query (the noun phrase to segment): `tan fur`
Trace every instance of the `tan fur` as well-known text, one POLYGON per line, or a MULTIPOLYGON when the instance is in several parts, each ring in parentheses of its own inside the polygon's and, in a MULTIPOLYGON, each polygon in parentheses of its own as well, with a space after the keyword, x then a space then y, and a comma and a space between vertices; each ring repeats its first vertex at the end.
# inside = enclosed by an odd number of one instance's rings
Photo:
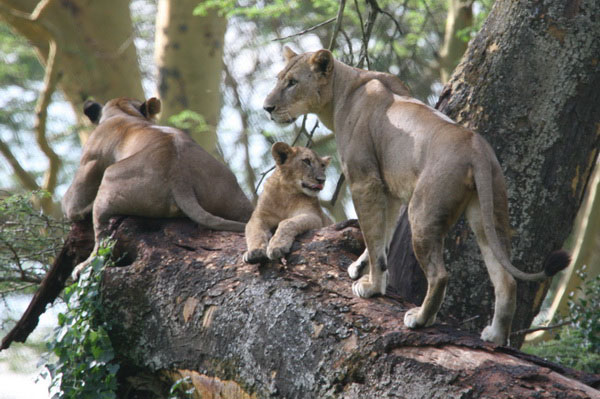
POLYGON ((526 274, 510 264, 510 245, 506 188, 502 171, 492 149, 482 137, 460 126, 444 115, 410 96, 404 85, 392 75, 355 69, 335 60, 327 49, 299 55, 288 49, 284 53, 288 63, 279 75, 277 84, 265 101, 264 107, 278 123, 289 123, 302 114, 316 113, 324 124, 335 132, 338 153, 350 188, 367 248, 366 252, 348 269, 352 278, 359 278, 363 264, 369 263, 369 272, 353 284, 353 292, 362 298, 385 293, 387 282, 387 251, 399 214, 400 204, 407 203, 415 254, 428 279, 428 290, 422 306, 408 311, 404 321, 411 329, 433 324, 445 294, 447 275, 443 260, 443 246, 446 233, 464 210, 475 233, 495 289, 496 301, 493 322, 482 333, 482 339, 502 344, 507 340, 516 304, 516 285, 513 276, 530 280, 546 278, 544 273, 526 274))
POLYGON ((177 129, 156 125, 153 120, 155 114, 160 111, 160 101, 154 98, 143 103, 134 99, 119 98, 109 101, 103 108, 97 103, 86 103, 85 112, 93 122, 100 122, 84 146, 80 164, 73 181, 62 200, 63 210, 69 220, 83 219, 92 212, 96 243, 96 247, 89 259, 76 268, 74 278, 87 265, 97 250, 99 237, 102 227, 110 217, 117 215, 133 215, 151 217, 174 217, 186 215, 203 227, 218 230, 243 231, 252 211, 252 206, 240 188, 233 174, 229 169, 206 152, 185 133, 177 129))
POLYGON ((330 157, 321 158, 311 150, 304 147, 292 147, 279 141, 272 146, 272 153, 276 163, 275 171, 266 181, 257 205, 246 227, 246 238, 248 251, 244 255, 244 260, 249 263, 255 263, 264 261, 268 259, 277 260, 289 253, 294 240, 296 236, 306 231, 323 227, 332 223, 330 219, 323 213, 317 196, 325 181, 325 175, 324 170, 330 161, 330 157), (271 237, 271 232, 275 229, 275 234, 271 237))

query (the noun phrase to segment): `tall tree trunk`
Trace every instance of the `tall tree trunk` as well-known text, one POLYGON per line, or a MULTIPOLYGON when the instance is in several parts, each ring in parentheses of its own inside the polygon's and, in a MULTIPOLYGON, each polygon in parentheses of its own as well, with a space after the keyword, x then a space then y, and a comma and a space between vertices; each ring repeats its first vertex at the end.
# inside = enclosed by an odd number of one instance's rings
POLYGON ((446 21, 444 40, 440 53, 439 61, 441 82, 446 83, 457 65, 460 61, 467 48, 467 41, 463 40, 459 35, 460 31, 473 25, 473 13, 472 8, 473 4, 473 0, 448 0, 448 11, 446 21))
MULTIPOLYGON (((437 107, 456 120, 483 135, 494 148, 505 173, 508 188, 511 225, 514 229, 512 261, 515 266, 526 271, 539 271, 545 256, 553 250, 561 247, 570 231, 597 156, 600 143, 600 66, 598 56, 600 52, 600 19, 600 3, 592 0, 570 1, 546 0, 533 2, 498 0, 479 34, 472 42, 463 60, 444 89, 437 107)), ((466 320, 477 314, 482 316, 465 325, 472 329, 481 329, 492 315, 493 292, 472 233, 462 220, 446 239, 447 266, 450 271, 450 281, 442 313, 466 320)), ((513 331, 528 327, 540 304, 548 284, 520 283, 518 287, 518 302, 513 331)), ((401 251, 411 251, 406 234, 394 243, 401 251)), ((512 345, 521 345, 522 336, 513 337, 512 345)), ((395 267, 413 269, 418 266, 409 263, 395 267)))
POLYGON ((161 122, 167 122, 170 117, 188 109, 202 115, 208 126, 208 131, 199 131, 193 126, 188 129, 193 138, 205 149, 218 157, 216 127, 219 121, 221 102, 220 85, 222 80, 224 36, 227 24, 226 19, 218 16, 216 11, 210 11, 207 16, 194 16, 193 11, 200 0, 160 0, 157 13, 155 53, 159 76, 159 93, 162 103, 161 122))
POLYGON ((27 38, 35 48, 42 64, 46 67, 50 40, 55 40, 60 55, 57 59, 57 72, 60 76, 58 86, 72 105, 76 113, 80 116, 84 101, 90 97, 103 102, 115 97, 125 96, 143 99, 144 95, 141 80, 128 1, 116 0, 92 1, 79 0, 61 1, 51 1, 37 21, 33 22, 16 17, 14 11, 31 13, 40 0, 0 0, 0 17, 6 21, 20 34, 27 38))

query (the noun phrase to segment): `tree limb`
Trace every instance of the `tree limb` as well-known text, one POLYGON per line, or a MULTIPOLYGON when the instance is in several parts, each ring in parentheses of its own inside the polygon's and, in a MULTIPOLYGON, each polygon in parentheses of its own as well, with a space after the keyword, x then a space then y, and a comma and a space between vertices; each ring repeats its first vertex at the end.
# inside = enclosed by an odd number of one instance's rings
POLYGON ((345 0, 340 0, 340 3, 336 19, 336 23, 333 30, 330 42, 328 48, 331 51, 335 47, 336 43, 337 36, 341 28, 341 26, 343 18, 343 14, 345 6, 345 0))
POLYGON ((303 30, 297 33, 287 36, 280 38, 276 38, 271 41, 281 41, 294 37, 300 36, 317 29, 334 21, 338 18, 337 17, 333 17, 312 27, 303 30))

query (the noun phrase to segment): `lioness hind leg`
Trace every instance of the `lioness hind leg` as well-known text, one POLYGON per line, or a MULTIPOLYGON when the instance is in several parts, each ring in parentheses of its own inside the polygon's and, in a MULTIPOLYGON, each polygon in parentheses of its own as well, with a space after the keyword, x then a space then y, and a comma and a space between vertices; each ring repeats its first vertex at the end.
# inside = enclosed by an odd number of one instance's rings
POLYGON ((410 328, 416 328, 430 326, 435 322, 437 314, 444 299, 448 278, 443 259, 443 240, 447 230, 449 214, 447 210, 453 208, 440 197, 434 199, 421 195, 416 191, 409 205, 408 215, 412 233, 412 242, 415 255, 427 279, 427 291, 421 307, 411 309, 405 314, 404 321, 405 325, 410 328))
MULTIPOLYGON (((475 234, 479 246, 487 269, 494 287, 495 297, 494 313, 491 325, 484 328, 481 335, 481 340, 492 342, 501 345, 506 344, 510 333, 513 316, 516 308, 516 281, 504 268, 493 254, 491 249, 488 244, 483 228, 481 217, 481 212, 477 198, 468 206, 466 214, 470 225, 475 234)), ((504 238, 500 240, 504 245, 506 251, 508 251, 508 239, 503 228, 496 226, 498 236, 504 238)))

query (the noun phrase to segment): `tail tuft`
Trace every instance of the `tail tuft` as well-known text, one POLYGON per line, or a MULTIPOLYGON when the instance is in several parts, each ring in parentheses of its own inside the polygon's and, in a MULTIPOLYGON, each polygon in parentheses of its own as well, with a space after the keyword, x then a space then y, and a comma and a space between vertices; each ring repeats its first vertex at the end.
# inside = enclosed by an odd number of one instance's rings
POLYGON ((548 277, 553 276, 560 271, 566 268, 569 264, 571 260, 570 254, 563 250, 554 251, 547 256, 544 262, 544 272, 548 277))

